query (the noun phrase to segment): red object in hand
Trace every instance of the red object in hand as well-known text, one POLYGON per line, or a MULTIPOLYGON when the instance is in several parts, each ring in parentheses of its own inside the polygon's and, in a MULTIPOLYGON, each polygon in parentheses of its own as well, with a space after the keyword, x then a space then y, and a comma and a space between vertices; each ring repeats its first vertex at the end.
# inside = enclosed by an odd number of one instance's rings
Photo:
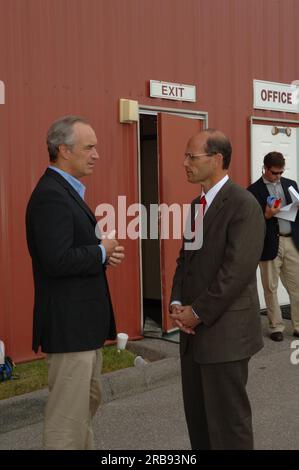
POLYGON ((278 200, 277 198, 274 202, 274 203, 273 207, 276 208, 278 207, 281 202, 281 201, 280 197, 278 200))

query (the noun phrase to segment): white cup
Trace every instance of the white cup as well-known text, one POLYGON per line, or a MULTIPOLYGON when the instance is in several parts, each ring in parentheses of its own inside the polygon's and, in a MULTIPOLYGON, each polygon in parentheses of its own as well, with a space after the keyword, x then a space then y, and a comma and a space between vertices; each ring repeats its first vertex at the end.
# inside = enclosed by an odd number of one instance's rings
POLYGON ((126 347, 127 342, 128 338, 128 335, 125 333, 118 333, 117 336, 117 350, 124 350, 126 347))
POLYGON ((142 367, 146 365, 147 365, 147 363, 143 358, 142 356, 136 356, 136 358, 134 360, 134 366, 137 367, 142 367))

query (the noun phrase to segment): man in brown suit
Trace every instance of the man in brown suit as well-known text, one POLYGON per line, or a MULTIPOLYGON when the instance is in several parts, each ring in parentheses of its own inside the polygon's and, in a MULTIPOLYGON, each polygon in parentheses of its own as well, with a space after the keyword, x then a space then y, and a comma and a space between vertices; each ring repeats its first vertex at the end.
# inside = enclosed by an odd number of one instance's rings
POLYGON ((178 326, 182 332, 180 345, 184 406, 192 449, 253 449, 251 409, 246 390, 249 358, 263 347, 259 311, 259 304, 256 283, 256 270, 262 251, 265 231, 263 215, 257 201, 248 192, 231 181, 227 174, 231 156, 231 143, 221 131, 208 129, 192 137, 187 144, 184 163, 188 182, 201 184, 202 194, 191 204, 200 203, 204 206, 203 227, 203 246, 197 250, 185 250, 186 245, 181 249, 174 278, 170 306, 170 313, 174 326, 178 326))

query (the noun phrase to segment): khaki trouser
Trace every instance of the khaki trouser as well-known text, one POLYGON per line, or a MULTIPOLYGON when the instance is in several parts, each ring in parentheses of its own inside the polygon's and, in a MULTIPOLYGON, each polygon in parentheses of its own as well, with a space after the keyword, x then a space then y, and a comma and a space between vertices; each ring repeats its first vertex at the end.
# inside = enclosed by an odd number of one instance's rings
POLYGON ((102 354, 100 349, 98 350, 70 353, 58 353, 47 355, 48 369, 49 395, 45 411, 43 441, 43 445, 44 449, 78 450, 93 449, 93 434, 91 424, 91 420, 96 412, 101 400, 101 393, 100 376, 102 365, 102 354))
POLYGON ((299 253, 295 246, 291 237, 279 237, 279 247, 277 256, 274 260, 266 261, 262 261, 259 263, 261 274, 261 278, 263 286, 269 324, 270 333, 278 331, 282 332, 284 329, 284 325, 278 300, 277 292, 279 276, 283 285, 286 289, 290 299, 291 317, 294 330, 299 331, 299 253))

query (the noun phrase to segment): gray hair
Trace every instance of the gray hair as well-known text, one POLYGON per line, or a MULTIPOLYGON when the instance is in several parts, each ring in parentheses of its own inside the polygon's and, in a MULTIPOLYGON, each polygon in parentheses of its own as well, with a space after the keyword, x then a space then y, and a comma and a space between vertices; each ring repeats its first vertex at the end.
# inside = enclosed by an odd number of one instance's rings
POLYGON ((74 146, 74 137, 73 126, 77 123, 81 123, 89 125, 89 122, 85 118, 78 116, 70 115, 65 117, 60 118, 53 123, 50 127, 47 134, 47 144, 50 162, 55 162, 57 159, 57 155, 59 150, 59 146, 63 144, 70 147, 74 146))

